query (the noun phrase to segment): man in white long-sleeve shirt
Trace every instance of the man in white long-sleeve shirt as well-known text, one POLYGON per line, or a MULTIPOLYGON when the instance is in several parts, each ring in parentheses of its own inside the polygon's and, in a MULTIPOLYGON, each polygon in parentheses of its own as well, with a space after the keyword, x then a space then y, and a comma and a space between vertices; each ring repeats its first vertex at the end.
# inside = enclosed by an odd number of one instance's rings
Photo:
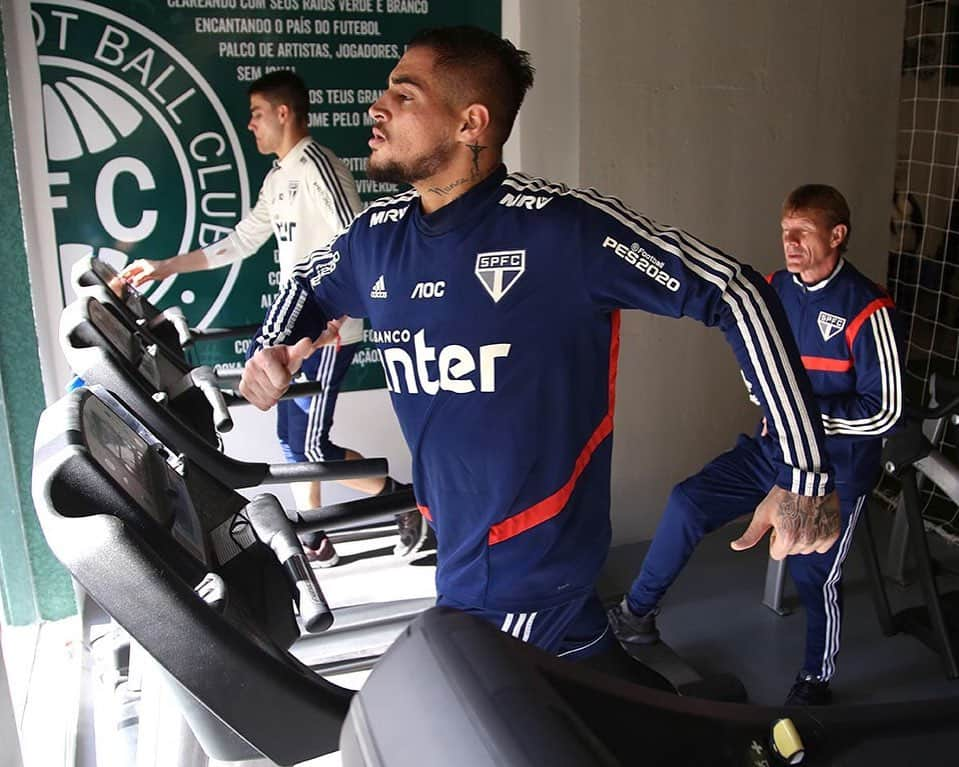
MULTIPOLYGON (((219 268, 254 254, 272 234, 277 238, 281 282, 287 282, 295 265, 306 261, 311 251, 347 227, 362 207, 351 172, 333 152, 312 139, 307 129, 308 93, 302 80, 291 71, 274 71, 262 77, 250 85, 250 130, 255 136, 258 152, 277 156, 262 185, 257 203, 227 236, 214 244, 162 260, 135 260, 121 274, 136 286, 152 280, 161 280, 178 273, 219 268)), ((347 319, 339 329, 339 343, 322 347, 301 368, 309 379, 324 382, 324 391, 315 397, 281 401, 278 412, 277 432, 285 457, 290 461, 358 459, 362 455, 329 440, 338 391, 362 335, 362 320, 347 319)), ((418 511, 399 517, 400 540, 395 551, 401 556, 413 553, 421 544, 426 530, 418 511)), ((339 560, 334 548, 324 534, 308 540, 308 549, 320 566, 332 566, 339 560)), ((392 492, 398 484, 390 477, 344 480, 346 485, 370 494, 392 492)), ((298 508, 315 508, 321 504, 320 482, 294 484, 294 494, 298 508)))

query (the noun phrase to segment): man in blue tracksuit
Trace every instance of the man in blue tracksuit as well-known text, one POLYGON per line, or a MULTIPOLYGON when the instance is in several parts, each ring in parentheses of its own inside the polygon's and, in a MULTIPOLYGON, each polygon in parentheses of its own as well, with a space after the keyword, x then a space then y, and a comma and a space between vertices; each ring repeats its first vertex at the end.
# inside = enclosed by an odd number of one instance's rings
POLYGON ((488 31, 462 27, 418 33, 391 74, 387 90, 369 110, 373 121, 369 177, 411 183, 413 190, 374 202, 332 243, 316 251, 285 286, 265 321, 245 370, 241 390, 256 405, 269 408, 286 386, 301 357, 328 338, 338 316, 369 317, 380 350, 394 407, 412 455, 417 500, 438 539, 437 601, 481 616, 517 638, 569 657, 586 657, 614 646, 593 586, 610 544, 610 464, 620 308, 635 308, 670 316, 689 316, 721 328, 745 370, 752 376, 775 436, 776 490, 757 511, 757 519, 779 530, 784 552, 828 549, 839 530, 826 457, 822 425, 784 315, 767 283, 750 269, 680 230, 660 227, 611 197, 506 172, 501 151, 533 74, 526 54, 488 31), (798 517, 783 517, 782 499, 804 508, 798 517))
MULTIPOLYGON (((826 453, 834 469, 841 506, 841 538, 827 552, 788 558, 788 566, 808 616, 804 664, 786 701, 790 705, 824 704, 830 701, 829 680, 834 676, 842 612, 841 570, 859 514, 880 471, 881 437, 896 425, 902 409, 901 375, 891 298, 844 259, 851 226, 848 205, 837 189, 822 185, 803 185, 792 192, 783 204, 782 237, 786 267, 768 278, 784 307, 810 379, 826 433, 826 453)), ((658 604, 705 534, 750 511, 776 480, 779 451, 764 421, 752 439, 742 435, 735 447, 674 488, 641 570, 621 604, 610 611, 611 623, 622 642, 648 643, 656 641, 655 617, 658 604)))

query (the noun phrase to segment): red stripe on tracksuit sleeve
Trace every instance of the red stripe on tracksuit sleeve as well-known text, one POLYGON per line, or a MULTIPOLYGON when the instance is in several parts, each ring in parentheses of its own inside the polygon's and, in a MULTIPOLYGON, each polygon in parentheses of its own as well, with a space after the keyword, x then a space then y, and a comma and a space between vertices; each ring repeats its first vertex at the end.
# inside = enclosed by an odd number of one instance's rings
POLYGON ((620 311, 614 311, 611 316, 611 332, 609 369, 608 408, 607 412, 583 448, 576 460, 570 477, 562 487, 551 495, 532 506, 492 526, 488 538, 489 545, 494 545, 509 539, 558 515, 566 505, 574 489, 579 478, 589 463, 594 452, 599 446, 612 432, 615 403, 615 385, 618 361, 620 318, 620 311))
POLYGON ((846 335, 847 345, 851 352, 853 347, 854 341, 863 323, 875 312, 884 307, 889 308, 894 308, 894 303, 891 298, 887 296, 883 296, 870 302, 853 320, 846 329, 846 335))

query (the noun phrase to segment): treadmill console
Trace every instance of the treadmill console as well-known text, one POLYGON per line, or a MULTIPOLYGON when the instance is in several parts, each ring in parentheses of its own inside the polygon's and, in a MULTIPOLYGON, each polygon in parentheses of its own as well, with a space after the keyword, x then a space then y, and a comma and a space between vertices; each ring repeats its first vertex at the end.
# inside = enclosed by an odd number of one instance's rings
POLYGON ((101 387, 91 387, 93 395, 84 401, 81 417, 87 446, 91 456, 126 492, 135 503, 160 526, 170 530, 177 542, 201 562, 209 563, 200 522, 192 506, 183 475, 184 465, 181 459, 160 442, 109 393, 101 387))

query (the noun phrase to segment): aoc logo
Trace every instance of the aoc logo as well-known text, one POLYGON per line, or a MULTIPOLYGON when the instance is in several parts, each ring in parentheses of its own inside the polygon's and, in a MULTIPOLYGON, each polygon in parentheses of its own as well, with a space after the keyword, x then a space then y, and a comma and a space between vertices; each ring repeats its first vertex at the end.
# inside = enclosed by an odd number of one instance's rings
MULTIPOLYGON (((93 250, 118 269, 133 258, 163 258, 215 242, 233 228, 249 205, 248 173, 236 133, 218 97, 186 56, 157 34, 122 13, 82 0, 33 0, 31 13, 40 66, 50 188, 64 296, 70 297, 69 274, 74 261, 93 250)), ((209 326, 227 298, 238 274, 239 263, 229 269, 181 275, 146 286, 149 298, 162 306, 181 303, 191 325, 209 326)))

